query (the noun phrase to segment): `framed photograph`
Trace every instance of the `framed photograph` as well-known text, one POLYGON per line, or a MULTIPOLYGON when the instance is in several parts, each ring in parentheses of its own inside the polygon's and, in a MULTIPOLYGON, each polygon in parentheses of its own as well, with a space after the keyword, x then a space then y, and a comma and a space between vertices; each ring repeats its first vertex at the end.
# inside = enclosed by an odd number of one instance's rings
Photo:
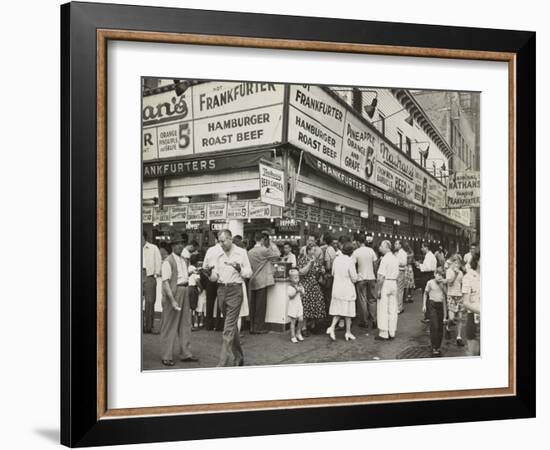
POLYGON ((62 191, 61 442, 72 447, 535 417, 535 273, 530 250, 535 247, 535 32, 85 3, 71 3, 61 6, 62 100, 62 191))

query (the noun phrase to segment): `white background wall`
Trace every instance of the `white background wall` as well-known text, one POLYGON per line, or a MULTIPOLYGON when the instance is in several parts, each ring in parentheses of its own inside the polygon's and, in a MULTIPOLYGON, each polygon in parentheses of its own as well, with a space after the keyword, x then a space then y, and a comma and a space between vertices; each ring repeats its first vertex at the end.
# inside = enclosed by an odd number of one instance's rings
MULTIPOLYGON (((1 420, 0 447, 8 449, 23 448, 40 449, 57 445, 59 416, 59 124, 59 2, 55 0, 2 3, 2 51, 2 100, 0 116, 3 156, 0 187, 4 195, 1 221, 3 289, 1 295, 4 305, 0 329, 2 371, 0 377, 1 420), (35 263, 30 279, 25 268, 31 260, 35 263)), ((226 450, 256 448, 343 448, 347 446, 362 448, 461 449, 465 447, 513 449, 527 445, 543 449, 547 440, 545 429, 550 423, 550 389, 546 381, 549 376, 548 344, 550 333, 542 327, 550 311, 547 290, 538 289, 538 419, 524 420, 355 431, 223 440, 186 443, 186 449, 218 449, 222 444, 226 450)), ((541 112, 549 100, 548 85, 542 82, 550 77, 548 51, 550 35, 543 1, 499 2, 497 15, 494 2, 464 0, 452 9, 444 2, 433 0, 420 1, 390 0, 383 2, 356 2, 352 0, 303 2, 291 0, 260 2, 251 0, 133 1, 128 3, 259 12, 452 25, 534 30, 538 32, 537 67, 537 127, 541 136, 546 119, 541 112)), ((549 153, 542 151, 548 144, 540 139, 537 155, 538 223, 537 275, 539 280, 550 271, 548 240, 543 226, 550 218, 542 208, 547 205, 548 187, 543 181, 543 169, 550 166, 549 153)), ((143 445, 138 448, 181 448, 181 443, 143 445)))

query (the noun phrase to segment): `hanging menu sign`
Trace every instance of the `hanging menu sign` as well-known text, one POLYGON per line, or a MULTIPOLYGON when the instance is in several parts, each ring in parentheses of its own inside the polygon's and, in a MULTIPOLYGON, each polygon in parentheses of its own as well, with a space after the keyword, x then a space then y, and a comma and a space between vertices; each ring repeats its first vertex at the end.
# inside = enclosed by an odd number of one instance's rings
POLYGON ((233 201, 228 203, 227 212, 227 219, 243 219, 247 218, 248 214, 248 201, 233 201))
POLYGON ((207 203, 207 220, 222 220, 226 218, 227 212, 227 202, 217 202, 213 203, 207 203))
POLYGON ((321 209, 320 218, 320 223, 330 225, 332 222, 332 217, 333 215, 332 211, 325 209, 321 209))
POLYGON ((153 208, 151 207, 149 208, 142 208, 142 222, 145 223, 152 223, 153 221, 153 208))
POLYGON ((171 221, 174 222, 183 222, 189 220, 187 219, 188 211, 188 207, 189 206, 186 205, 182 206, 175 206, 171 207, 171 221))
POLYGON ((256 200, 254 201, 248 201, 248 218, 268 218, 272 216, 271 211, 271 206, 262 202, 263 201, 256 200))
POLYGON ((309 207, 308 216, 310 221, 318 223, 320 220, 320 209, 319 207, 311 206, 309 207))
POLYGON ((343 215, 340 213, 333 213, 332 220, 332 225, 338 226, 342 226, 343 224, 343 215))
POLYGON ((206 220, 207 216, 206 215, 206 205, 204 204, 189 204, 188 207, 188 221, 199 221, 206 220))
POLYGON ((159 210, 159 219, 158 221, 162 223, 167 223, 171 221, 170 212, 170 208, 165 208, 161 210, 159 210))
POLYGON ((308 206, 301 204, 297 204, 296 206, 295 215, 296 219, 303 220, 308 220, 308 216, 309 210, 308 206))

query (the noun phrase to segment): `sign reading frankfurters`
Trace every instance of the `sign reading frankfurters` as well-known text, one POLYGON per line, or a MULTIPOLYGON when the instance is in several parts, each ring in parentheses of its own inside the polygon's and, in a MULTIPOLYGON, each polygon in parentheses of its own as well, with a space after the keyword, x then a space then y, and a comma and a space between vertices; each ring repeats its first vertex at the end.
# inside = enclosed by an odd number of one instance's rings
POLYGON ((260 162, 259 167, 259 177, 261 201, 264 203, 282 207, 285 207, 285 193, 284 170, 276 168, 264 162, 260 162))
POLYGON ((480 172, 455 172, 457 173, 452 173, 449 179, 447 190, 447 208, 461 208, 480 207, 480 172))

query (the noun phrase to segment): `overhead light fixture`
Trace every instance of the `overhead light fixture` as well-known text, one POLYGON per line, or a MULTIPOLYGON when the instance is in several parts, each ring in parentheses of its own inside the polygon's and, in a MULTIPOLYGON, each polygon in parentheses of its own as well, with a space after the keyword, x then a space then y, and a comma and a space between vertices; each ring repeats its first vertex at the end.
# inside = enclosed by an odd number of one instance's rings
POLYGON ((372 119, 376 110, 378 100, 377 99, 378 93, 376 92, 375 96, 371 102, 371 104, 369 105, 364 106, 364 110, 367 115, 370 119, 372 119))
POLYGON ((304 196, 302 199, 303 203, 310 205, 315 203, 315 199, 309 196, 304 196))
POLYGON ((309 226, 308 222, 306 221, 304 225, 307 227, 309 226))
POLYGON ((413 126, 414 120, 413 116, 414 115, 410 114, 409 115, 405 120, 405 122, 411 126, 413 126))
POLYGON ((190 201, 190 197, 186 196, 183 196, 178 198, 178 202, 183 203, 189 203, 190 201))
POLYGON ((361 211, 360 213, 360 217, 362 218, 366 218, 365 219, 369 217, 368 211, 361 211))
POLYGON ((318 228, 321 228, 321 224, 318 224, 318 228))
POLYGON ((378 216, 378 222, 385 223, 386 221, 386 220, 385 216, 378 216))
POLYGON ((397 219, 394 220, 394 225, 398 226, 400 225, 400 221, 397 219))

